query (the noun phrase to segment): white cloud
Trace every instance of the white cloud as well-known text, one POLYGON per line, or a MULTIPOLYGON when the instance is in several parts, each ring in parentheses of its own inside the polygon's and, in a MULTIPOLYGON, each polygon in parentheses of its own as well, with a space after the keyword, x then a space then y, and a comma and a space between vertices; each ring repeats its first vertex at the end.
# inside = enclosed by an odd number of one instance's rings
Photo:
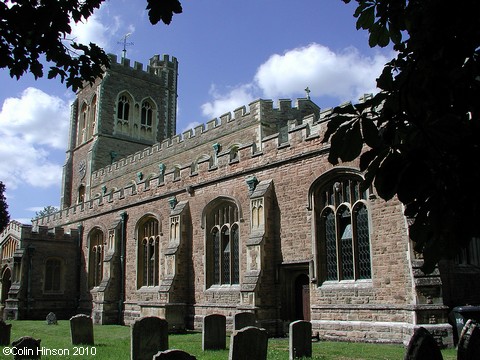
POLYGON ((202 114, 207 117, 213 118, 224 114, 224 113, 232 111, 241 106, 248 104, 255 99, 255 90, 253 84, 244 84, 231 89, 225 94, 220 94, 215 85, 211 85, 210 94, 214 99, 210 102, 205 103, 201 106, 202 114))
MULTIPOLYGON (((121 17, 113 15, 110 12, 109 5, 105 2, 99 9, 95 10, 93 14, 86 20, 77 23, 71 22, 70 24, 72 31, 68 38, 73 38, 76 42, 84 44, 94 43, 108 51, 119 46, 117 42, 121 41, 117 33, 123 25, 121 17)), ((135 29, 131 24, 128 28, 128 32, 133 33, 135 29)))
POLYGON ((345 101, 357 101, 359 97, 366 93, 373 93, 377 91, 376 84, 376 79, 380 74, 385 63, 391 58, 381 54, 371 57, 363 55, 355 48, 351 47, 337 53, 322 45, 314 43, 307 46, 286 51, 283 55, 273 54, 266 62, 259 66, 252 82, 229 89, 226 93, 221 94, 213 84, 210 93, 214 99, 202 105, 202 111, 205 116, 216 117, 239 106, 247 104, 256 98, 262 97, 272 99, 285 97, 292 98, 305 96, 305 89, 308 85, 311 92, 311 96, 317 98, 324 96, 336 98, 339 104, 345 101))
POLYGON ((62 173, 62 167, 57 160, 53 159, 54 155, 63 154, 68 138, 68 130, 70 111, 69 105, 63 100, 57 97, 49 95, 35 88, 28 88, 17 98, 7 98, 4 102, 0 114, 0 159, 0 178, 9 189, 14 189, 23 183, 36 187, 46 187, 60 184, 62 173))
POLYGON ((364 93, 376 91, 376 79, 380 74, 388 58, 380 54, 373 57, 362 56, 357 49, 351 47, 337 53, 322 45, 313 43, 308 46, 291 50, 282 55, 275 54, 259 67, 255 76, 255 82, 263 92, 266 97, 278 97, 304 94, 304 89, 308 86, 312 92, 312 96, 330 96, 335 97, 342 101, 355 99, 364 93))

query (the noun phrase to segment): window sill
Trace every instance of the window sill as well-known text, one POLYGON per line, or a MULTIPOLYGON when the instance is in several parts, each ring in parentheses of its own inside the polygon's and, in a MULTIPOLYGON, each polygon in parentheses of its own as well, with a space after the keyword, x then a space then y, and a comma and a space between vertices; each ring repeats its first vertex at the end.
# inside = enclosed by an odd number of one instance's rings
POLYGON ((158 292, 159 290, 159 286, 157 285, 155 286, 143 286, 137 289, 137 292, 141 292, 145 293, 152 292, 158 292))
POLYGON ((361 280, 353 280, 331 281, 325 281, 318 285, 318 289, 323 290, 333 290, 344 289, 361 288, 359 289, 366 288, 373 288, 373 283, 371 279, 363 279, 361 280))
POLYGON ((229 284, 225 284, 221 285, 213 285, 206 289, 208 290, 205 291, 210 292, 219 292, 226 291, 224 292, 231 291, 240 291, 240 284, 228 285, 229 284))

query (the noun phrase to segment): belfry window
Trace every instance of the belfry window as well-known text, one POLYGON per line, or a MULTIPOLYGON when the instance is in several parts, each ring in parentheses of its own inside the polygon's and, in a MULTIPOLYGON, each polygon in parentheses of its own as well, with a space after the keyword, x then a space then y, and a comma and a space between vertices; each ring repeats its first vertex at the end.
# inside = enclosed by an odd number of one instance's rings
POLYGON ((119 121, 128 122, 129 118, 129 114, 130 104, 128 98, 124 95, 119 98, 117 109, 117 117, 119 121))
POLYGON ((159 234, 159 221, 153 218, 147 218, 138 226, 138 259, 137 282, 138 288, 145 286, 159 286, 159 243, 160 239, 159 234))
POLYGON ((153 116, 153 112, 151 104, 148 101, 144 101, 142 105, 141 112, 141 124, 140 128, 142 132, 151 133, 152 131, 153 116))
POLYGON ((130 123, 132 115, 131 113, 133 109, 133 102, 131 98, 125 93, 120 95, 117 101, 116 124, 117 131, 128 134, 131 130, 130 127, 130 123))
POLYGON ((342 177, 330 182, 319 188, 315 194, 316 224, 316 229, 318 264, 320 282, 325 281, 337 281, 348 280, 371 279, 370 240, 369 222, 366 191, 361 191, 360 186, 361 179, 342 177))
POLYGON ((98 96, 94 95, 91 102, 90 111, 90 117, 88 134, 88 138, 91 138, 95 132, 97 116, 97 97, 98 96))
POLYGON ((100 285, 103 275, 104 246, 103 241, 104 238, 102 230, 96 229, 90 234, 89 247, 89 264, 88 271, 89 287, 92 288, 100 285))
POLYGON ((207 215, 208 236, 207 243, 207 271, 208 285, 230 285, 239 284, 240 279, 239 274, 240 269, 239 246, 239 219, 237 206, 233 202, 227 201, 223 201, 213 208, 207 215))
POLYGON ((83 103, 79 114, 78 121, 78 123, 77 146, 85 142, 87 138, 87 121, 88 107, 86 103, 83 103))

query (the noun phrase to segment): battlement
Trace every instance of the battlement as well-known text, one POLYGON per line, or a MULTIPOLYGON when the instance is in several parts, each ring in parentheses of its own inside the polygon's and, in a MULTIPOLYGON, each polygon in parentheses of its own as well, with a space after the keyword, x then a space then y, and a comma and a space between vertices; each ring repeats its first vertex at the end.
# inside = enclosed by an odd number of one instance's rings
POLYGON ((176 57, 171 57, 165 53, 161 56, 157 54, 150 58, 149 63, 145 69, 143 64, 136 61, 131 66, 131 60, 127 58, 120 58, 119 62, 117 55, 113 54, 108 54, 111 64, 111 68, 121 67, 135 71, 144 72, 151 75, 158 75, 158 69, 165 69, 169 68, 171 69, 178 70, 178 61, 176 57))
POLYGON ((60 227, 56 227, 52 229, 46 226, 35 226, 22 224, 14 220, 8 224, 4 230, 0 235, 0 245, 8 238, 11 236, 19 240, 25 239, 34 240, 68 240, 78 237, 78 229, 71 229, 66 234, 64 228, 60 227))
MULTIPOLYGON (((229 128, 239 131, 235 125, 244 122, 258 123, 263 126, 263 122, 290 109, 301 109, 304 105, 312 106, 312 102, 305 99, 297 99, 295 107, 291 108, 291 100, 280 100, 278 108, 273 106, 273 101, 259 99, 249 104, 249 112, 244 106, 234 110, 233 114, 227 113, 206 123, 118 161, 92 174, 92 183, 98 190, 89 200, 69 207, 34 221, 35 226, 46 225, 50 227, 55 224, 76 223, 84 217, 104 211, 110 211, 145 200, 153 196, 169 197, 179 193, 192 191, 208 179, 220 178, 224 176, 243 176, 244 169, 251 171, 293 158, 300 157, 309 152, 326 152, 330 145, 322 143, 333 109, 327 109, 307 115, 300 120, 292 119, 287 121, 286 138, 282 137, 279 132, 261 137, 260 142, 252 141, 238 145, 236 157, 232 157, 228 148, 222 150, 222 144, 214 144, 219 146, 218 153, 213 146, 209 155, 201 160, 193 158, 182 163, 177 163, 175 168, 165 166, 165 159, 189 148, 185 145, 190 142, 194 145, 215 140, 229 128), (120 185, 114 185, 115 178, 104 176, 122 171, 129 178, 120 185), (226 129, 225 124, 231 124, 226 129), (213 136, 207 137, 208 132, 213 136), (123 168, 129 166, 128 170, 123 168)), ((191 153, 196 153, 193 145, 191 153)), ((351 103, 345 103, 340 106, 345 106, 351 103)))
POLYGON ((118 160, 107 166, 92 173, 92 180, 97 180, 109 173, 123 171, 126 166, 136 163, 140 166, 164 159, 178 153, 183 152, 203 144, 213 143, 221 136, 238 131, 252 125, 256 125, 264 128, 264 134, 259 133, 256 139, 250 138, 248 142, 254 142, 259 150, 262 145, 262 136, 273 135, 276 131, 272 130, 281 117, 290 118, 289 114, 293 112, 303 119, 303 113, 314 113, 316 118, 320 118, 320 108, 310 100, 301 98, 294 101, 296 106, 292 107, 292 100, 280 99, 276 108, 272 100, 259 99, 246 106, 242 106, 230 112, 224 114, 205 123, 183 132, 135 153, 118 160))

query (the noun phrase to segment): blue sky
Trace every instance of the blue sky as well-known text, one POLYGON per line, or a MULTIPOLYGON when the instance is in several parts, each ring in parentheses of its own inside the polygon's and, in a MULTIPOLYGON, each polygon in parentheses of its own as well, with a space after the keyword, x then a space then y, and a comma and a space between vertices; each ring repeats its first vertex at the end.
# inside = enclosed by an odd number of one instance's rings
MULTIPOLYGON (((122 48, 121 39, 127 33, 131 34, 127 40, 134 44, 127 47, 127 58, 146 64, 154 54, 168 54, 177 58, 179 63, 177 134, 259 98, 276 100, 280 99, 304 97, 306 87, 310 87, 312 99, 322 108, 328 108, 349 100, 355 101, 364 93, 375 92, 375 82, 385 63, 393 57, 391 49, 369 49, 368 44, 368 33, 355 29, 354 4, 345 4, 340 0, 303 0, 295 2, 280 0, 182 0, 183 14, 175 15, 170 25, 159 24, 154 27, 149 23, 144 1, 111 0, 106 2, 88 21, 75 27, 73 35, 79 42, 94 42, 103 47, 106 52, 121 55, 122 48)), ((35 81, 31 75, 26 75, 18 81, 10 78, 7 71, 2 69, 0 73, 0 181, 5 182, 8 207, 11 218, 28 224, 36 212, 48 205, 59 206, 62 168, 65 158, 70 109, 75 94, 57 80, 42 79, 35 81)))

